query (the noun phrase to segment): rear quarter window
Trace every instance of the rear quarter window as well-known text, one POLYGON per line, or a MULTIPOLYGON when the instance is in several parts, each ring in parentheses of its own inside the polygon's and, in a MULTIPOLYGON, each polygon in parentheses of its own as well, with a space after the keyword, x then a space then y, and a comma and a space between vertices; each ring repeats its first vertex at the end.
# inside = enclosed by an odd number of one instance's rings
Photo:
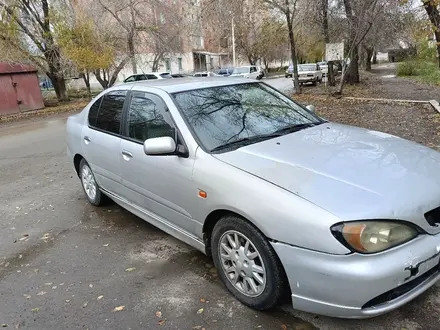
POLYGON ((88 119, 89 125, 94 126, 96 126, 96 122, 99 110, 103 97, 101 97, 93 103, 94 104, 90 107, 88 115, 88 119))
POLYGON ((120 134, 120 130, 123 108, 126 96, 126 91, 113 91, 103 96, 96 120, 96 124, 92 126, 104 131, 115 134, 120 134))

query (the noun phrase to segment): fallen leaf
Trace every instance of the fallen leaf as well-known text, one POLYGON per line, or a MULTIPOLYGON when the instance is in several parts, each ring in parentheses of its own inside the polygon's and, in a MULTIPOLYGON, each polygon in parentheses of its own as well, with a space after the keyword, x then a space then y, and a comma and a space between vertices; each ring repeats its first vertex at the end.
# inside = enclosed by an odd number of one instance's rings
POLYGON ((38 296, 41 296, 46 294, 48 292, 43 291, 39 291, 41 292, 37 293, 38 296))
POLYGON ((97 297, 97 300, 100 300, 105 296, 101 295, 97 297))
POLYGON ((196 326, 191 329, 200 329, 203 327, 199 325, 200 326, 196 326))
POLYGON ((115 307, 113 310, 113 312, 122 311, 125 309, 125 306, 117 306, 119 307, 115 307))
POLYGON ((17 257, 20 259, 24 256, 21 254, 17 257))
POLYGON ((106 247, 110 245, 109 244, 105 244, 102 246, 106 247))
POLYGON ((132 267, 130 268, 125 269, 126 272, 131 272, 137 269, 134 267, 132 267))
POLYGON ((1 327, 8 327, 8 324, 1 324, 1 327))
POLYGON ((87 307, 88 303, 89 302, 85 302, 82 306, 83 308, 87 307))
POLYGON ((26 294, 24 294, 24 296, 26 299, 30 299, 32 297, 30 295, 26 294))
POLYGON ((159 320, 158 325, 160 325, 160 326, 164 324, 166 321, 167 320, 159 320))
POLYGON ((22 237, 18 240, 21 241, 29 239, 26 237, 22 237))
POLYGON ((203 297, 202 299, 201 297, 200 302, 205 303, 206 301, 203 297))
POLYGON ((50 286, 54 283, 50 282, 48 282, 43 285, 50 286))
POLYGON ((287 326, 284 324, 282 324, 281 327, 282 330, 287 330, 287 326))
POLYGON ((89 284, 89 287, 92 288, 93 288, 93 284, 89 284))
POLYGON ((69 300, 65 300, 66 303, 69 303, 71 301, 69 300))
POLYGON ((157 316, 155 317, 161 318, 162 317, 162 313, 159 311, 157 311, 155 315, 157 316))
POLYGON ((35 313, 38 312, 39 312, 40 308, 34 308, 30 310, 35 313))
POLYGON ((52 286, 52 289, 56 289, 58 287, 56 286, 52 286))
POLYGON ((197 314, 199 314, 203 313, 204 309, 202 308, 200 308, 197 312, 197 314))

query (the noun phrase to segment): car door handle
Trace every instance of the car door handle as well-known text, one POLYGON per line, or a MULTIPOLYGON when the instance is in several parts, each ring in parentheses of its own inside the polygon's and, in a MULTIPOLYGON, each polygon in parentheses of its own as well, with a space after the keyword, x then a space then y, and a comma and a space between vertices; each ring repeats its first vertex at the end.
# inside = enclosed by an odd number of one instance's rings
POLYGON ((127 151, 123 150, 122 153, 124 160, 128 161, 133 158, 133 154, 127 151))
POLYGON ((91 140, 88 136, 84 136, 84 140, 86 144, 88 144, 92 141, 91 140))

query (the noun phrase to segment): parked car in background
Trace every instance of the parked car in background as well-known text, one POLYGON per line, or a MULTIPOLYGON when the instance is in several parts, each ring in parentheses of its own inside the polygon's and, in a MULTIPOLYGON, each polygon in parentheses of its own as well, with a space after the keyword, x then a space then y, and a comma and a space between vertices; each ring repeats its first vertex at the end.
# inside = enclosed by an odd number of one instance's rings
POLYGON ((188 77, 190 76, 186 74, 182 74, 178 73, 180 74, 171 74, 171 77, 174 78, 183 78, 188 77))
POLYGON ((252 65, 250 66, 243 66, 234 68, 234 69, 230 77, 239 77, 252 79, 256 79, 258 80, 263 78, 264 74, 263 70, 260 67, 252 65))
POLYGON ((305 64, 302 64, 298 65, 298 72, 299 80, 300 84, 311 83, 315 86, 318 82, 322 82, 323 75, 317 63, 309 63, 305 64))
POLYGON ((245 79, 192 78, 160 80, 118 85, 103 91, 78 114, 67 119, 67 152, 71 163, 79 178, 87 200, 95 206, 103 205, 109 198, 136 215, 212 257, 220 279, 228 290, 243 304, 259 310, 270 309, 282 301, 286 293, 291 294, 294 309, 337 317, 364 318, 384 314, 405 304, 433 286, 439 278, 440 214, 440 152, 385 133, 329 122, 315 114, 312 107, 304 107, 266 84, 245 79))
POLYGON ((219 69, 216 73, 219 75, 224 76, 230 76, 232 73, 234 69, 235 68, 223 68, 219 69))
POLYGON ((286 71, 285 76, 286 78, 293 77, 293 65, 291 65, 293 64, 289 65, 286 71))
POLYGON ((212 72, 204 71, 206 72, 197 72, 193 74, 193 77, 212 77, 219 76, 216 73, 212 72))
POLYGON ((149 72, 151 73, 147 73, 135 74, 130 76, 123 81, 124 83, 131 82, 146 80, 166 79, 171 78, 172 78, 171 74, 168 72, 149 72))

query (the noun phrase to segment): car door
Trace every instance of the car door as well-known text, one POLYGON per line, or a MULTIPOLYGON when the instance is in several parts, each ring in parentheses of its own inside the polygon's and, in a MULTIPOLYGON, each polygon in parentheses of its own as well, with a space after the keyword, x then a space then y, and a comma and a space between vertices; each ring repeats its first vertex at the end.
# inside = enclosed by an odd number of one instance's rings
POLYGON ((155 214, 190 233, 195 233, 196 223, 189 212, 190 207, 198 197, 194 193, 197 189, 192 181, 193 160, 175 155, 159 156, 149 156, 144 153, 143 144, 147 139, 168 136, 176 138, 179 144, 184 144, 181 137, 177 138, 178 132, 164 102, 159 96, 141 91, 132 91, 130 103, 127 108, 124 133, 124 138, 121 142, 120 155, 122 174, 122 182, 124 186, 127 199, 138 206, 155 214))
POLYGON ((91 167, 97 182, 100 187, 117 194, 121 191, 121 172, 119 155, 121 138, 120 138, 123 109, 126 96, 126 91, 123 90, 119 91, 112 91, 99 98, 91 107, 88 114, 88 125, 83 128, 83 135, 82 144, 85 158, 91 167))

